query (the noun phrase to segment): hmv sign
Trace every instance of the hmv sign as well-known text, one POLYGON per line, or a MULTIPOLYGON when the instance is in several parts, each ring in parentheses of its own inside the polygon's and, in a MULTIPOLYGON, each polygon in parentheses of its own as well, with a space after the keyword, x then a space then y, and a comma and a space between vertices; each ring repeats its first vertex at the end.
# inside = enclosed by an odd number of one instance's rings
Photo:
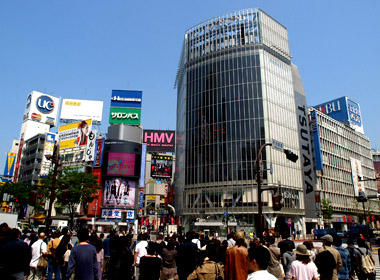
POLYGON ((147 146, 147 152, 170 152, 174 153, 175 151, 175 131, 169 130, 144 130, 143 133, 143 141, 147 146))

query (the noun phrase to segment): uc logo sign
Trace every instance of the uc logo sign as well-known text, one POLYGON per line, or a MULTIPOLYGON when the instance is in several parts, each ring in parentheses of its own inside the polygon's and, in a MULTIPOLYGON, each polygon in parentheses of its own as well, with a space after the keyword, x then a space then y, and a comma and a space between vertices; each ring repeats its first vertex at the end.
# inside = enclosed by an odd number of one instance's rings
POLYGON ((36 102, 37 108, 41 113, 47 114, 51 113, 54 109, 54 105, 55 106, 54 102, 50 97, 46 96, 40 96, 37 100, 36 102))

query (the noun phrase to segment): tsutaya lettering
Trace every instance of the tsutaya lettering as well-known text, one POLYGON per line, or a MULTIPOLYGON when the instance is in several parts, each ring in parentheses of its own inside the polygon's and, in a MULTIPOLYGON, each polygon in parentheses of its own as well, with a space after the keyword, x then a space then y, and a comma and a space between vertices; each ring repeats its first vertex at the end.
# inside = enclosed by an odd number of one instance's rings
POLYGON ((116 112, 112 112, 111 115, 112 119, 139 119, 139 114, 137 113, 128 113, 116 112))
POLYGON ((298 106, 298 118, 301 129, 300 130, 300 136, 302 140, 301 143, 302 160, 303 164, 304 182, 306 190, 306 194, 312 192, 313 192, 312 166, 311 158, 312 158, 310 143, 310 138, 308 126, 306 110, 305 106, 298 106))
POLYGON ((174 136, 174 133, 166 133, 150 132, 152 133, 145 132, 144 139, 144 143, 148 143, 148 139, 149 141, 149 143, 171 143, 172 140, 174 136))

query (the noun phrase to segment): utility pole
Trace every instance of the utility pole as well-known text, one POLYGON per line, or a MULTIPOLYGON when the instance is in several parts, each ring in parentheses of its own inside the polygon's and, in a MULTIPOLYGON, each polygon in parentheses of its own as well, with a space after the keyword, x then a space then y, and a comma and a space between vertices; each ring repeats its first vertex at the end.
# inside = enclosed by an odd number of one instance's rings
POLYGON ((51 213, 53 204, 56 197, 56 183, 58 171, 59 159, 59 145, 57 145, 56 148, 56 153, 53 154, 52 163, 54 163, 54 168, 53 173, 52 184, 50 188, 51 190, 49 201, 48 216, 47 214, 46 223, 46 232, 49 232, 50 227, 52 222, 51 217, 51 213))

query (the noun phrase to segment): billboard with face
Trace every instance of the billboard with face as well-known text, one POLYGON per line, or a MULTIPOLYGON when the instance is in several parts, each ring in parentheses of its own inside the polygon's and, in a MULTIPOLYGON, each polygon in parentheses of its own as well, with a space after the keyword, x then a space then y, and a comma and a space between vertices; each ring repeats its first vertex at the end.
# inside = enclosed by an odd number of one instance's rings
POLYGON ((133 176, 135 172, 135 154, 125 153, 110 153, 108 154, 107 175, 118 175, 129 176, 133 176))
POLYGON ((158 155, 152 155, 151 164, 151 177, 171 177, 172 175, 172 166, 173 158, 172 156, 158 155))
POLYGON ((39 122, 48 124, 51 126, 55 126, 57 121, 57 117, 59 105, 59 100, 61 99, 36 91, 34 91, 28 95, 24 115, 24 120, 33 120, 39 122))
POLYGON ((135 192, 136 182, 132 181, 128 181, 127 179, 115 177, 115 178, 106 179, 104 184, 103 197, 103 206, 111 206, 130 207, 134 207, 135 199, 135 192))
POLYGON ((360 181, 360 178, 363 178, 362 170, 361 161, 353 158, 350 158, 351 168, 352 174, 352 178, 354 189, 354 194, 355 196, 359 196, 359 192, 361 191, 363 191, 365 192, 364 182, 360 181))
POLYGON ((77 120, 84 120, 91 119, 95 121, 101 122, 102 118, 103 106, 103 101, 82 100, 74 99, 63 99, 62 102, 60 119, 77 120))
POLYGON ((64 149, 82 146, 86 146, 88 141, 88 134, 91 129, 92 124, 92 120, 87 120, 85 121, 77 122, 65 125, 59 127, 58 130, 60 145, 60 149, 64 149))

